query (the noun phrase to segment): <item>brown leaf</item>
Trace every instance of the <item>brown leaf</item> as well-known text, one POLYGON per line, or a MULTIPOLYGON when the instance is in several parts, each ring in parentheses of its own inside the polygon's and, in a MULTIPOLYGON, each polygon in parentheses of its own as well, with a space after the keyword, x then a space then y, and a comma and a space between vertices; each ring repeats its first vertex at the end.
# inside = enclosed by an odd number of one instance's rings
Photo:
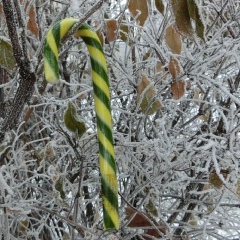
POLYGON ((175 29, 172 24, 166 28, 165 39, 166 42, 169 48, 171 49, 172 53, 176 54, 180 54, 182 49, 182 42, 180 36, 180 35, 175 29))
POLYGON ((158 11, 163 15, 164 14, 164 10, 165 8, 162 0, 155 0, 155 5, 158 11))
MULTIPOLYGON (((156 73, 160 73, 165 74, 166 72, 166 71, 161 62, 159 61, 157 61, 156 66, 156 73)), ((167 76, 165 76, 161 79, 166 80, 167 78, 167 76)))
POLYGON ((179 62, 176 58, 170 57, 170 60, 168 68, 169 71, 172 76, 173 80, 174 79, 178 76, 180 75, 181 71, 180 63, 179 62))
POLYGON ((38 37, 39 33, 39 29, 37 24, 36 21, 36 15, 34 6, 31 6, 29 13, 29 20, 27 26, 30 31, 37 37, 38 37))
POLYGON ((138 15, 137 20, 139 21, 139 25, 142 26, 143 26, 148 16, 148 5, 147 0, 130 0, 129 3, 128 8, 132 15, 135 17, 138 15), (139 13, 140 11, 140 15, 139 13))
POLYGON ((172 83, 171 87, 171 91, 173 95, 173 98, 177 100, 181 98, 184 95, 185 91, 185 81, 181 80, 177 81, 173 83, 172 83))
POLYGON ((106 23, 107 30, 106 28, 107 38, 109 42, 116 40, 115 39, 115 37, 118 23, 117 22, 115 19, 110 19, 112 20, 107 20, 106 23))
MULTIPOLYGON (((151 217, 148 213, 144 212, 142 214, 138 212, 136 212, 133 208, 127 207, 126 210, 126 215, 127 213, 126 219, 128 220, 132 218, 133 217, 133 218, 129 223, 127 226, 127 227, 136 228, 144 228, 147 235, 157 238, 161 237, 161 234, 155 229, 151 229, 153 228, 153 224, 159 228, 159 231, 163 233, 163 235, 165 235, 167 231, 166 230, 166 226, 162 223, 157 223, 155 220, 151 219, 151 217), (133 213, 134 214, 134 218, 133 215, 133 213), (148 226, 149 228, 149 229, 147 228, 148 226)), ((143 237, 143 239, 148 240, 153 239, 150 237, 143 237)))
MULTIPOLYGON (((219 178, 219 173, 218 175, 215 169, 213 170, 212 170, 209 176, 209 183, 215 187, 216 188, 220 189, 223 185, 223 183, 220 177, 219 178)), ((229 172, 230 171, 221 169, 220 172, 221 175, 222 173, 223 178, 226 179, 229 173, 229 172)))
MULTIPOLYGON (((194 95, 193 99, 195 100, 199 100, 199 89, 198 88, 194 88, 194 95)), ((195 104, 199 106, 200 104, 198 101, 194 101, 195 104)))
POLYGON ((150 115, 154 113, 158 110, 163 107, 162 102, 161 104, 160 100, 156 98, 157 95, 157 91, 155 87, 152 85, 150 85, 151 83, 144 74, 143 76, 142 74, 142 78, 140 82, 137 87, 137 100, 138 102, 141 101, 140 104, 141 109, 145 114, 150 115), (143 93, 144 90, 145 90, 145 92, 143 93), (142 92, 143 94, 143 96, 142 97, 142 92), (157 99, 153 100, 155 98, 157 99), (146 90, 145 89, 147 88, 147 90, 146 90), (148 105, 151 104, 150 106, 148 105))
POLYGON ((170 0, 171 5, 172 9, 175 19, 175 23, 177 27, 177 29, 182 35, 192 37, 193 33, 193 29, 191 23, 191 21, 188 9, 188 0, 170 0))
POLYGON ((126 21, 126 17, 124 16, 123 16, 120 27, 120 39, 123 39, 121 40, 126 41, 128 36, 129 28, 124 22, 126 21))
POLYGON ((102 45, 104 44, 104 37, 102 31, 103 30, 98 30, 96 33, 102 45))

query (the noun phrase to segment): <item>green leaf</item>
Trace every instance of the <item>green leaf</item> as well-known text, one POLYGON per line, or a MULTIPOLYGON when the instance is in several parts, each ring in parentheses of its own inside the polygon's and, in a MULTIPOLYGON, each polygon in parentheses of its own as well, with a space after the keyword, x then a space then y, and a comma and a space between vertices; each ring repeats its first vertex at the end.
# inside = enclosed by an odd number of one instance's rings
POLYGON ((155 0, 155 5, 158 11, 159 11, 163 16, 165 8, 163 3, 162 0, 155 0))
POLYGON ((0 36, 0 65, 4 68, 11 70, 15 67, 16 61, 14 57, 13 52, 12 45, 11 45, 9 40, 2 36, 0 36))
POLYGON ((193 29, 191 23, 190 15, 188 9, 188 0, 170 0, 172 9, 175 19, 175 23, 177 27, 177 29, 181 34, 185 36, 192 37, 193 33, 193 29))
POLYGON ((157 209, 151 199, 150 198, 148 202, 145 206, 145 207, 149 212, 149 214, 150 212, 153 216, 158 217, 158 213, 157 209))
POLYGON ((140 82, 137 87, 137 101, 140 102, 141 111, 147 115, 150 115, 154 113, 158 110, 162 108, 163 106, 159 99, 157 97, 157 91, 156 89, 147 78, 145 75, 142 75, 142 78, 140 82), (155 101, 154 99, 155 97, 155 101))
POLYGON ((188 4, 189 14, 191 18, 195 21, 196 27, 196 32, 197 36, 203 40, 204 41, 205 41, 204 36, 204 25, 201 19, 198 6, 197 5, 194 0, 188 0, 188 4))
POLYGON ((63 189, 63 178, 60 177, 57 181, 55 185, 55 189, 59 192, 62 199, 65 199, 66 195, 65 197, 65 193, 63 189))
POLYGON ((70 101, 68 104, 68 107, 64 115, 64 122, 69 131, 73 132, 74 133, 78 133, 76 134, 80 137, 86 132, 86 128, 85 123, 81 120, 79 120, 76 114, 76 109, 72 103, 70 101))

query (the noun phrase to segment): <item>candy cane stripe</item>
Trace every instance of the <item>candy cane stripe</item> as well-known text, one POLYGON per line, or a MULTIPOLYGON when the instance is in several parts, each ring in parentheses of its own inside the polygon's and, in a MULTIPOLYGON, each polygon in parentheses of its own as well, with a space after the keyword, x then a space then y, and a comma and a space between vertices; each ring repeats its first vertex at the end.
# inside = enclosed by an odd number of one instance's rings
MULTIPOLYGON (((97 130, 99 142, 99 159, 101 180, 102 192, 104 229, 119 229, 118 202, 118 184, 116 176, 116 171, 115 156, 113 144, 112 125, 110 102, 110 95, 106 61, 100 41, 97 35, 87 24, 83 24, 75 34, 76 37, 80 36, 85 43, 89 53, 92 69, 92 73, 94 96, 95 107, 97 123, 97 130)), ((51 83, 59 83, 58 51, 59 45, 61 40, 78 21, 77 19, 67 18, 54 25, 49 31, 45 40, 43 53, 44 55, 44 67, 46 80, 51 83)))

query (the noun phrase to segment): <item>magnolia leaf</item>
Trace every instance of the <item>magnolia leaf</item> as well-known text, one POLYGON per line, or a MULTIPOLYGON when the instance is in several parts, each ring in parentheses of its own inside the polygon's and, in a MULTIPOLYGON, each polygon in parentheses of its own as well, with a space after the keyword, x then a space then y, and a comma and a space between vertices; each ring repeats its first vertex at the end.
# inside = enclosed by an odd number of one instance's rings
MULTIPOLYGON (((96 31, 96 33, 102 45, 104 44, 104 37, 102 31, 103 30, 100 30, 96 31)), ((82 95, 81 94, 81 96, 82 96, 82 95)))
POLYGON ((169 71, 172 76, 173 80, 174 79, 178 76, 180 75, 181 71, 180 63, 179 62, 176 58, 170 57, 170 60, 168 68, 169 71))
MULTIPOLYGON (((37 37, 38 37, 39 33, 39 29, 37 24, 36 21, 36 15, 34 6, 33 5, 30 7, 29 16, 29 20, 27 26, 30 31, 37 37)), ((29 4, 26 4, 26 9, 28 5, 29 4)))
POLYGON ((121 39, 125 42, 127 40, 129 29, 129 27, 125 24, 122 22, 126 21, 126 17, 124 16, 123 15, 122 21, 120 27, 120 39, 121 39))
POLYGON ((182 42, 180 36, 180 35, 175 29, 172 24, 166 28, 165 39, 166 42, 169 48, 171 49, 172 53, 176 54, 180 54, 182 49, 182 42))
POLYGON ((204 36, 204 25, 201 19, 199 9, 197 5, 194 0, 188 0, 188 8, 190 17, 195 21, 196 28, 196 32, 197 36, 203 40, 204 41, 205 41, 204 36))
POLYGON ((193 99, 195 100, 194 103, 199 106, 200 105, 199 101, 196 100, 199 100, 199 89, 198 88, 194 88, 194 94, 193 99))
POLYGON ((13 50, 12 45, 11 45, 9 40, 4 37, 0 36, 0 65, 5 68, 12 71, 15 66, 16 62, 15 58, 13 54, 13 50))
MULTIPOLYGON (((154 240, 156 237, 157 239, 163 235, 158 232, 160 231, 161 233, 166 234, 166 226, 161 222, 159 223, 154 220, 149 220, 147 219, 152 219, 150 215, 151 214, 149 214, 145 212, 141 213, 137 212, 133 208, 127 207, 126 210, 126 219, 130 221, 127 226, 127 227, 144 229, 146 235, 153 236, 154 240), (157 227, 159 231, 156 230, 157 229, 152 229, 153 227, 153 223, 157 227), (134 214, 134 218, 133 216, 134 214)), ((145 237, 142 239, 149 240, 153 238, 145 237)))
MULTIPOLYGON (((215 188, 220 189, 223 185, 223 183, 220 177, 219 178, 219 173, 218 175, 215 169, 213 170, 212 170, 209 176, 209 183, 215 187, 215 188)), ((229 175, 229 170, 226 170, 222 169, 221 168, 220 173, 223 177, 225 179, 227 179, 228 173, 229 175)))
POLYGON ((155 0, 155 5, 158 11, 163 15, 164 13, 165 8, 162 0, 155 0))
POLYGON ((158 213, 157 209, 151 199, 150 198, 148 202, 145 206, 145 207, 148 211, 148 212, 152 214, 153 216, 158 217, 158 213))
POLYGON ((131 13, 134 17, 138 16, 137 19, 139 21, 139 25, 142 26, 143 26, 148 16, 148 5, 147 0, 130 0, 129 3, 128 8, 131 13))
POLYGON ((193 33, 193 29, 191 23, 191 21, 188 9, 188 0, 170 0, 173 14, 174 14, 175 19, 175 23, 178 31, 184 36, 192 37, 193 33))
POLYGON ((137 87, 137 100, 138 102, 141 101, 140 104, 141 109, 146 115, 150 115, 154 113, 158 110, 162 108, 163 106, 159 99, 156 98, 157 97, 157 91, 156 89, 147 78, 145 75, 142 75, 142 78, 140 82, 137 87), (149 104, 151 104, 150 108, 149 105, 149 104), (157 99, 153 100, 155 98, 157 99))
POLYGON ((65 197, 65 193, 63 189, 63 179, 64 178, 60 177, 55 184, 55 189, 59 192, 62 199, 65 199, 66 195, 65 197))
POLYGON ((79 120, 78 119, 76 114, 76 110, 74 106, 70 101, 68 104, 68 107, 64 115, 64 122, 66 126, 68 129, 69 130, 74 133, 77 133, 80 138, 86 131, 86 127, 83 121, 79 120))
POLYGON ((106 26, 107 30, 106 28, 107 38, 109 42, 110 42, 115 40, 116 32, 118 25, 117 27, 118 23, 117 20, 113 19, 109 20, 106 21, 106 26))
POLYGON ((171 91, 173 95, 173 98, 177 100, 181 98, 184 95, 185 91, 185 81, 181 80, 177 81, 171 84, 171 91))
POLYGON ((22 220, 18 223, 18 231, 23 234, 26 235, 27 234, 27 230, 29 226, 29 220, 30 219, 26 218, 22 220))

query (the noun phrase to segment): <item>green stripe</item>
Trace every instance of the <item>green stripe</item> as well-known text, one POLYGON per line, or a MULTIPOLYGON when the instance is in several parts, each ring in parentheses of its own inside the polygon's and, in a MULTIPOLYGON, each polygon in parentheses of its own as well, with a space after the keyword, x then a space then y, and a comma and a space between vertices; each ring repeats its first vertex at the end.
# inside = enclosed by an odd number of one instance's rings
POLYGON ((99 151, 101 155, 102 155, 104 159, 112 169, 116 175, 116 171, 115 160, 114 158, 104 146, 99 140, 99 151))
POLYGON ((109 88, 109 86, 108 75, 106 71, 102 65, 95 59, 91 56, 90 55, 91 64, 93 71, 99 75, 106 83, 109 88))
POLYGON ((116 227, 113 222, 110 216, 106 210, 107 209, 103 208, 103 215, 104 221, 104 225, 106 228, 107 229, 116 229, 116 227))
MULTIPOLYGON (((99 100, 100 98, 101 103, 102 101, 103 103, 109 112, 111 111, 110 108, 110 100, 103 90, 97 85, 93 82, 93 87, 94 93, 99 100)), ((103 112, 102 114, 104 114, 103 112)))
POLYGON ((103 55, 103 51, 101 43, 96 39, 95 38, 83 36, 84 37, 81 37, 86 44, 98 49, 103 55))
POLYGON ((57 22, 52 28, 52 34, 54 37, 57 47, 58 48, 59 48, 60 42, 61 41, 60 36, 61 36, 60 33, 61 21, 57 22))

